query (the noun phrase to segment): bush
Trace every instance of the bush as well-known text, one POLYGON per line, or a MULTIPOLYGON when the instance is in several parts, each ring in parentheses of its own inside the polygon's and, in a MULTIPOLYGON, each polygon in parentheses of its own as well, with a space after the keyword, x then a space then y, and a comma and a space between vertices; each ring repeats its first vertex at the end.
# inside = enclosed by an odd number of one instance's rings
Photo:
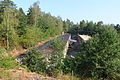
POLYGON ((25 55, 22 61, 24 65, 25 65, 33 72, 39 72, 37 73, 41 72, 44 72, 46 70, 45 66, 46 66, 44 62, 45 56, 40 53, 37 49, 35 49, 31 50, 31 51, 26 54, 28 55, 25 55))
POLYGON ((69 74, 73 72, 74 70, 75 72, 76 66, 75 59, 73 58, 66 57, 63 62, 64 62, 64 67, 63 65, 62 69, 65 74, 69 74))
POLYGON ((55 55, 54 53, 54 55, 50 54, 46 55, 41 53, 39 50, 35 49, 34 49, 29 52, 27 54, 23 60, 22 59, 23 64, 27 66, 32 72, 35 72, 44 74, 44 73, 50 76, 52 76, 56 77, 59 73, 61 70, 62 63, 62 59, 59 55, 55 55))

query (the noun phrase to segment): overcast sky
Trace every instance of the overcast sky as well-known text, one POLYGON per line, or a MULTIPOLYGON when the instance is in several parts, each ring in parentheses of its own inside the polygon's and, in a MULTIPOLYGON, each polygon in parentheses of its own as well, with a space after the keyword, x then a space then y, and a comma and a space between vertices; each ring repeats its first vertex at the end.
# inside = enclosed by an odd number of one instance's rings
POLYGON ((76 23, 82 20, 95 21, 93 22, 102 21, 107 24, 115 23, 114 24, 120 23, 120 0, 11 0, 14 1, 16 5, 17 3, 18 8, 21 7, 25 10, 23 11, 28 11, 28 9, 34 2, 38 1, 40 2, 40 6, 41 10, 47 13, 49 12, 54 16, 58 16, 62 17, 63 20, 67 19, 67 18, 71 20, 76 23))

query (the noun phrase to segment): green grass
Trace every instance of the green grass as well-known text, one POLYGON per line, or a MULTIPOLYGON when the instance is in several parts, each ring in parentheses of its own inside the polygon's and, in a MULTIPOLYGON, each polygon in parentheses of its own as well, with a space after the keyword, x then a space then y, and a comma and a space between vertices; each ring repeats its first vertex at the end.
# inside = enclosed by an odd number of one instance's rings
POLYGON ((13 57, 4 57, 0 58, 0 67, 6 69, 6 70, 15 68, 19 66, 13 57))

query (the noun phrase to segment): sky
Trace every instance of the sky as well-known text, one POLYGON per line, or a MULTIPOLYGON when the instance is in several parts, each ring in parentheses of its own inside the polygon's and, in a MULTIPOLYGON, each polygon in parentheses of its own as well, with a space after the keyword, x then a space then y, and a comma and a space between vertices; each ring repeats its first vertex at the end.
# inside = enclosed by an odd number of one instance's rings
POLYGON ((58 16, 62 17, 63 20, 66 20, 67 18, 76 23, 78 22, 78 23, 82 20, 86 20, 95 22, 102 21, 106 24, 117 24, 119 23, 120 25, 120 0, 11 0, 16 4, 17 4, 18 9, 20 7, 22 7, 25 12, 27 13, 28 9, 34 2, 39 1, 40 4, 39 4, 42 11, 48 13, 52 13, 50 14, 57 17, 58 16))

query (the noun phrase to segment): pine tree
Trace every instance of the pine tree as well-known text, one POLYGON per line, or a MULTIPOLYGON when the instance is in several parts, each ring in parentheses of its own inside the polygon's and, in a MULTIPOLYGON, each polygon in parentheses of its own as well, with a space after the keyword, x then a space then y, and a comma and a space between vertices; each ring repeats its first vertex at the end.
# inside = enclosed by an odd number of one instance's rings
POLYGON ((27 25, 27 17, 24 12, 22 8, 19 8, 19 12, 17 16, 19 21, 19 25, 17 29, 17 32, 20 38, 24 33, 25 35, 25 28, 27 25))
POLYGON ((6 49, 9 49, 16 46, 17 44, 17 42, 18 36, 17 36, 15 28, 18 26, 18 19, 16 18, 17 12, 18 11, 14 8, 16 7, 14 3, 12 3, 14 2, 9 0, 5 0, 3 1, 2 1, 0 5, 1 7, 0 6, 1 10, 0 8, 1 12, 0 10, 1 14, 0 12, 1 16, 0 14, 1 18, 1 27, 0 32, 1 30, 1 36, 0 34, 1 37, 1 41, 4 43, 2 45, 6 47, 6 49))
POLYGON ((28 17, 28 24, 31 24, 33 26, 38 26, 38 21, 40 17, 40 13, 41 13, 38 2, 35 2, 33 5, 33 7, 30 7, 27 15, 28 17))

